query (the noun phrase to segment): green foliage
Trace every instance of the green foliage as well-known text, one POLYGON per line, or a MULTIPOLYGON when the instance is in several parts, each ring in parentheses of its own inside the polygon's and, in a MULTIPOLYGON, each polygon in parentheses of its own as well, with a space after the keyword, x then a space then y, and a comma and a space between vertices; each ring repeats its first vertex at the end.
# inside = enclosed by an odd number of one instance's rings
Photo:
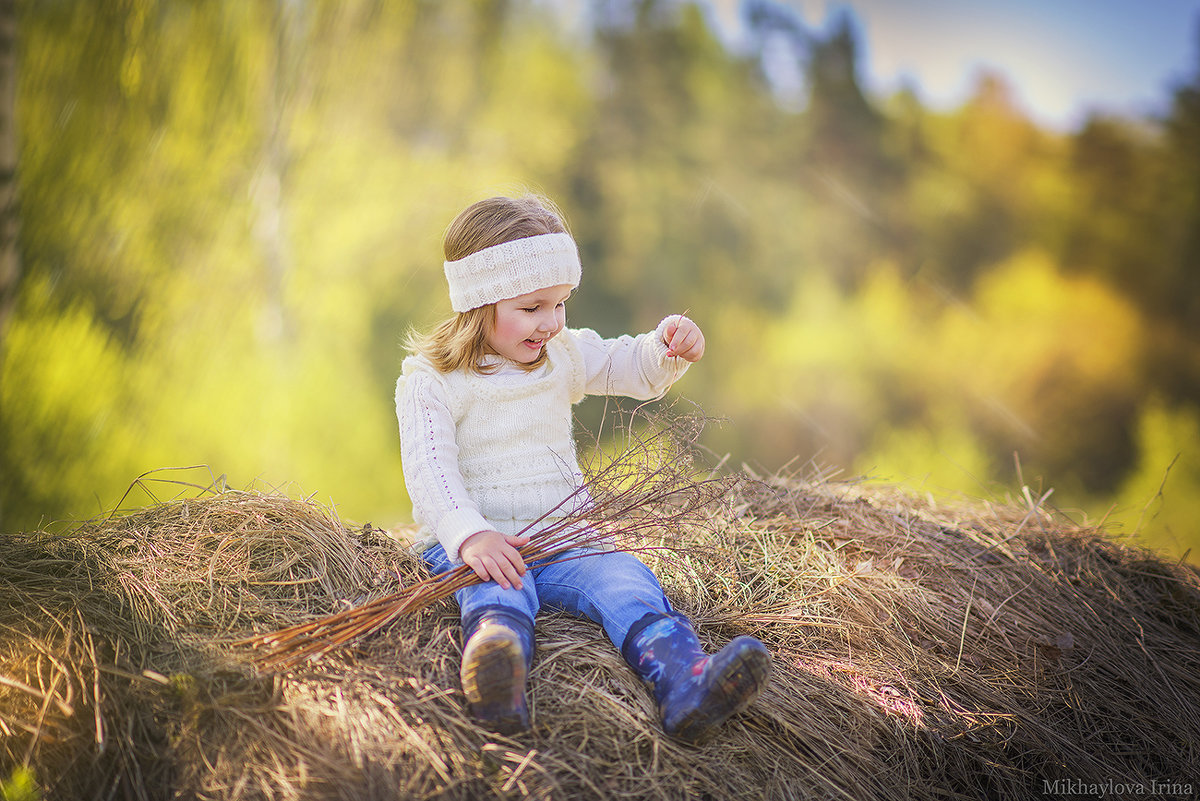
MULTIPOLYGON (((20 306, 6 334, 6 357, 0 364, 0 429, 5 444, 1 456, 5 480, 0 487, 0 511, 37 524, 37 514, 60 514, 87 500, 91 491, 113 493, 121 481, 129 481, 139 433, 134 412, 141 401, 128 385, 126 359, 112 334, 96 321, 87 307, 77 303, 64 310, 49 311, 49 286, 34 277, 26 281, 20 306)), ((86 511, 101 512, 95 505, 86 511)))
POLYGON ((40 790, 34 772, 28 768, 18 766, 8 778, 0 782, 0 798, 4 801, 38 801, 41 797, 40 790))
POLYGON ((1136 434, 1139 457, 1136 468, 1126 478, 1116 500, 1116 507, 1110 519, 1155 547, 1167 552, 1182 555, 1190 549, 1193 562, 1200 542, 1196 536, 1197 522, 1200 516, 1200 457, 1194 445, 1200 440, 1200 408, 1189 406, 1173 408, 1158 399, 1150 399, 1145 403, 1138 422, 1136 434))
MULTIPOLYGON (((21 4, 20 108, 23 284, 0 354, 0 526, 13 529, 96 512, 118 501, 133 477, 154 468, 205 463, 235 486, 257 480, 335 499, 344 515, 388 524, 407 515, 391 396, 406 329, 427 327, 447 314, 439 234, 457 211, 480 196, 530 187, 553 196, 567 212, 585 261, 584 285, 571 304, 571 321, 611 335, 651 328, 665 313, 688 310, 707 332, 709 352, 678 390, 730 423, 708 434, 708 446, 771 471, 796 459, 942 491, 977 494, 1037 481, 1091 514, 1145 506, 1175 453, 1180 457, 1141 525, 1116 511, 1111 519, 1179 552, 1198 541, 1186 500, 1200 495, 1195 469, 1200 372, 1195 280, 1200 72, 1176 90, 1167 120, 1094 118, 1073 135, 1044 132, 1023 117, 1002 76, 985 76, 963 109, 935 115, 910 92, 871 98, 858 82, 854 26, 810 32, 780 4, 754 4, 751 47, 731 53, 709 27, 702 3, 597 3, 587 24, 542 3, 328 0, 282 3, 66 2, 21 4), (798 90, 771 83, 779 69, 796 76, 798 90)), ((600 407, 580 410, 594 424, 600 407)))
POLYGON ((1041 467, 1053 485, 1069 482, 1067 489, 1108 492, 1131 459, 1131 444, 1124 433, 1131 431, 1142 382, 1137 371, 1142 345, 1141 322, 1136 311, 1109 288, 1093 279, 1063 277, 1042 253, 1022 253, 979 280, 970 309, 947 313, 941 335, 943 351, 950 362, 948 373, 963 382, 979 430, 988 434, 997 460, 1016 448, 1041 467))

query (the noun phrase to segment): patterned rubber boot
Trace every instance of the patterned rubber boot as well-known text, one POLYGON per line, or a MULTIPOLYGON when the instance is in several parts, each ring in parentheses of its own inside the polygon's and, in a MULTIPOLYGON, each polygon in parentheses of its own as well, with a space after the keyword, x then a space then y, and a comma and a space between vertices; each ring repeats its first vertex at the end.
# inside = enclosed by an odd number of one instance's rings
POLYGON ((481 724, 498 733, 511 734, 528 729, 530 724, 526 693, 526 682, 533 655, 533 622, 503 607, 488 607, 474 614, 472 618, 464 622, 463 631, 464 646, 460 674, 463 690, 472 713, 481 724))
POLYGON ((644 680, 651 684, 666 733, 685 742, 700 743, 712 735, 721 724, 751 704, 767 684, 771 663, 770 653, 762 643, 753 637, 739 636, 713 656, 705 654, 690 623, 682 616, 650 614, 635 623, 626 638, 622 650, 624 658, 644 680))

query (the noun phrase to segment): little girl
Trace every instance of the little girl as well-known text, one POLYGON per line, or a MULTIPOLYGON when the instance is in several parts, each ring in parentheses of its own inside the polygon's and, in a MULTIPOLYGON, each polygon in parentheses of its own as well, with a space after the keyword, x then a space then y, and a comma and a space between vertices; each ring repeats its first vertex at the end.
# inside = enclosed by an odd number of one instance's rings
POLYGON ((540 608, 566 611, 598 622, 635 672, 651 684, 666 733, 696 743, 755 699, 767 680, 771 659, 764 645, 750 636, 737 637, 716 655, 706 656, 688 619, 673 610, 653 573, 631 553, 590 549, 584 558, 557 557, 556 564, 525 564, 518 550, 529 538, 515 535, 583 485, 572 436, 571 406, 588 394, 621 394, 644 400, 659 396, 704 352, 704 337, 697 324, 679 314, 665 318, 652 333, 605 340, 591 330, 565 328, 565 303, 580 281, 581 267, 575 243, 555 208, 543 198, 494 198, 471 205, 452 222, 444 239, 445 269, 454 316, 424 336, 412 336, 396 390, 404 476, 422 536, 423 558, 437 574, 467 563, 483 582, 456 592, 462 618, 461 684, 473 714, 482 724, 506 734, 530 726, 524 686, 533 655, 534 620, 540 608))

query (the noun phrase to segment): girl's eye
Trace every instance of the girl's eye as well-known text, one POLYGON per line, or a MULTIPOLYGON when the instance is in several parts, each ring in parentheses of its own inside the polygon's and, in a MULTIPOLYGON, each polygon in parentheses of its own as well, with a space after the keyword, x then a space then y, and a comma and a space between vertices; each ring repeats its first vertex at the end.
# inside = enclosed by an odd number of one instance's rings
POLYGON ((530 313, 537 311, 536 307, 526 307, 521 309, 522 311, 530 313))

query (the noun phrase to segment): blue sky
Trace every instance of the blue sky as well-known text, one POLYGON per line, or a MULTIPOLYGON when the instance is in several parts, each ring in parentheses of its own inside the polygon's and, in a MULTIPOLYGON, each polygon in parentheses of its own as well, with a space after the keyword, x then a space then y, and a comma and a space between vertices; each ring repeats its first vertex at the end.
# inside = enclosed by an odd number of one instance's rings
MULTIPOLYGON (((969 94, 982 67, 1005 75, 1022 107, 1039 123, 1057 128, 1074 128, 1091 109, 1124 114, 1149 114, 1166 108, 1171 86, 1195 75, 1200 68, 1200 0, 857 0, 848 3, 825 0, 776 0, 793 8, 810 27, 822 28, 837 11, 850 7, 859 21, 866 46, 862 65, 869 90, 891 92, 906 80, 917 88, 925 104, 938 108, 956 108, 969 94)), ((740 0, 708 0, 725 30, 736 39, 740 31, 740 0)))

